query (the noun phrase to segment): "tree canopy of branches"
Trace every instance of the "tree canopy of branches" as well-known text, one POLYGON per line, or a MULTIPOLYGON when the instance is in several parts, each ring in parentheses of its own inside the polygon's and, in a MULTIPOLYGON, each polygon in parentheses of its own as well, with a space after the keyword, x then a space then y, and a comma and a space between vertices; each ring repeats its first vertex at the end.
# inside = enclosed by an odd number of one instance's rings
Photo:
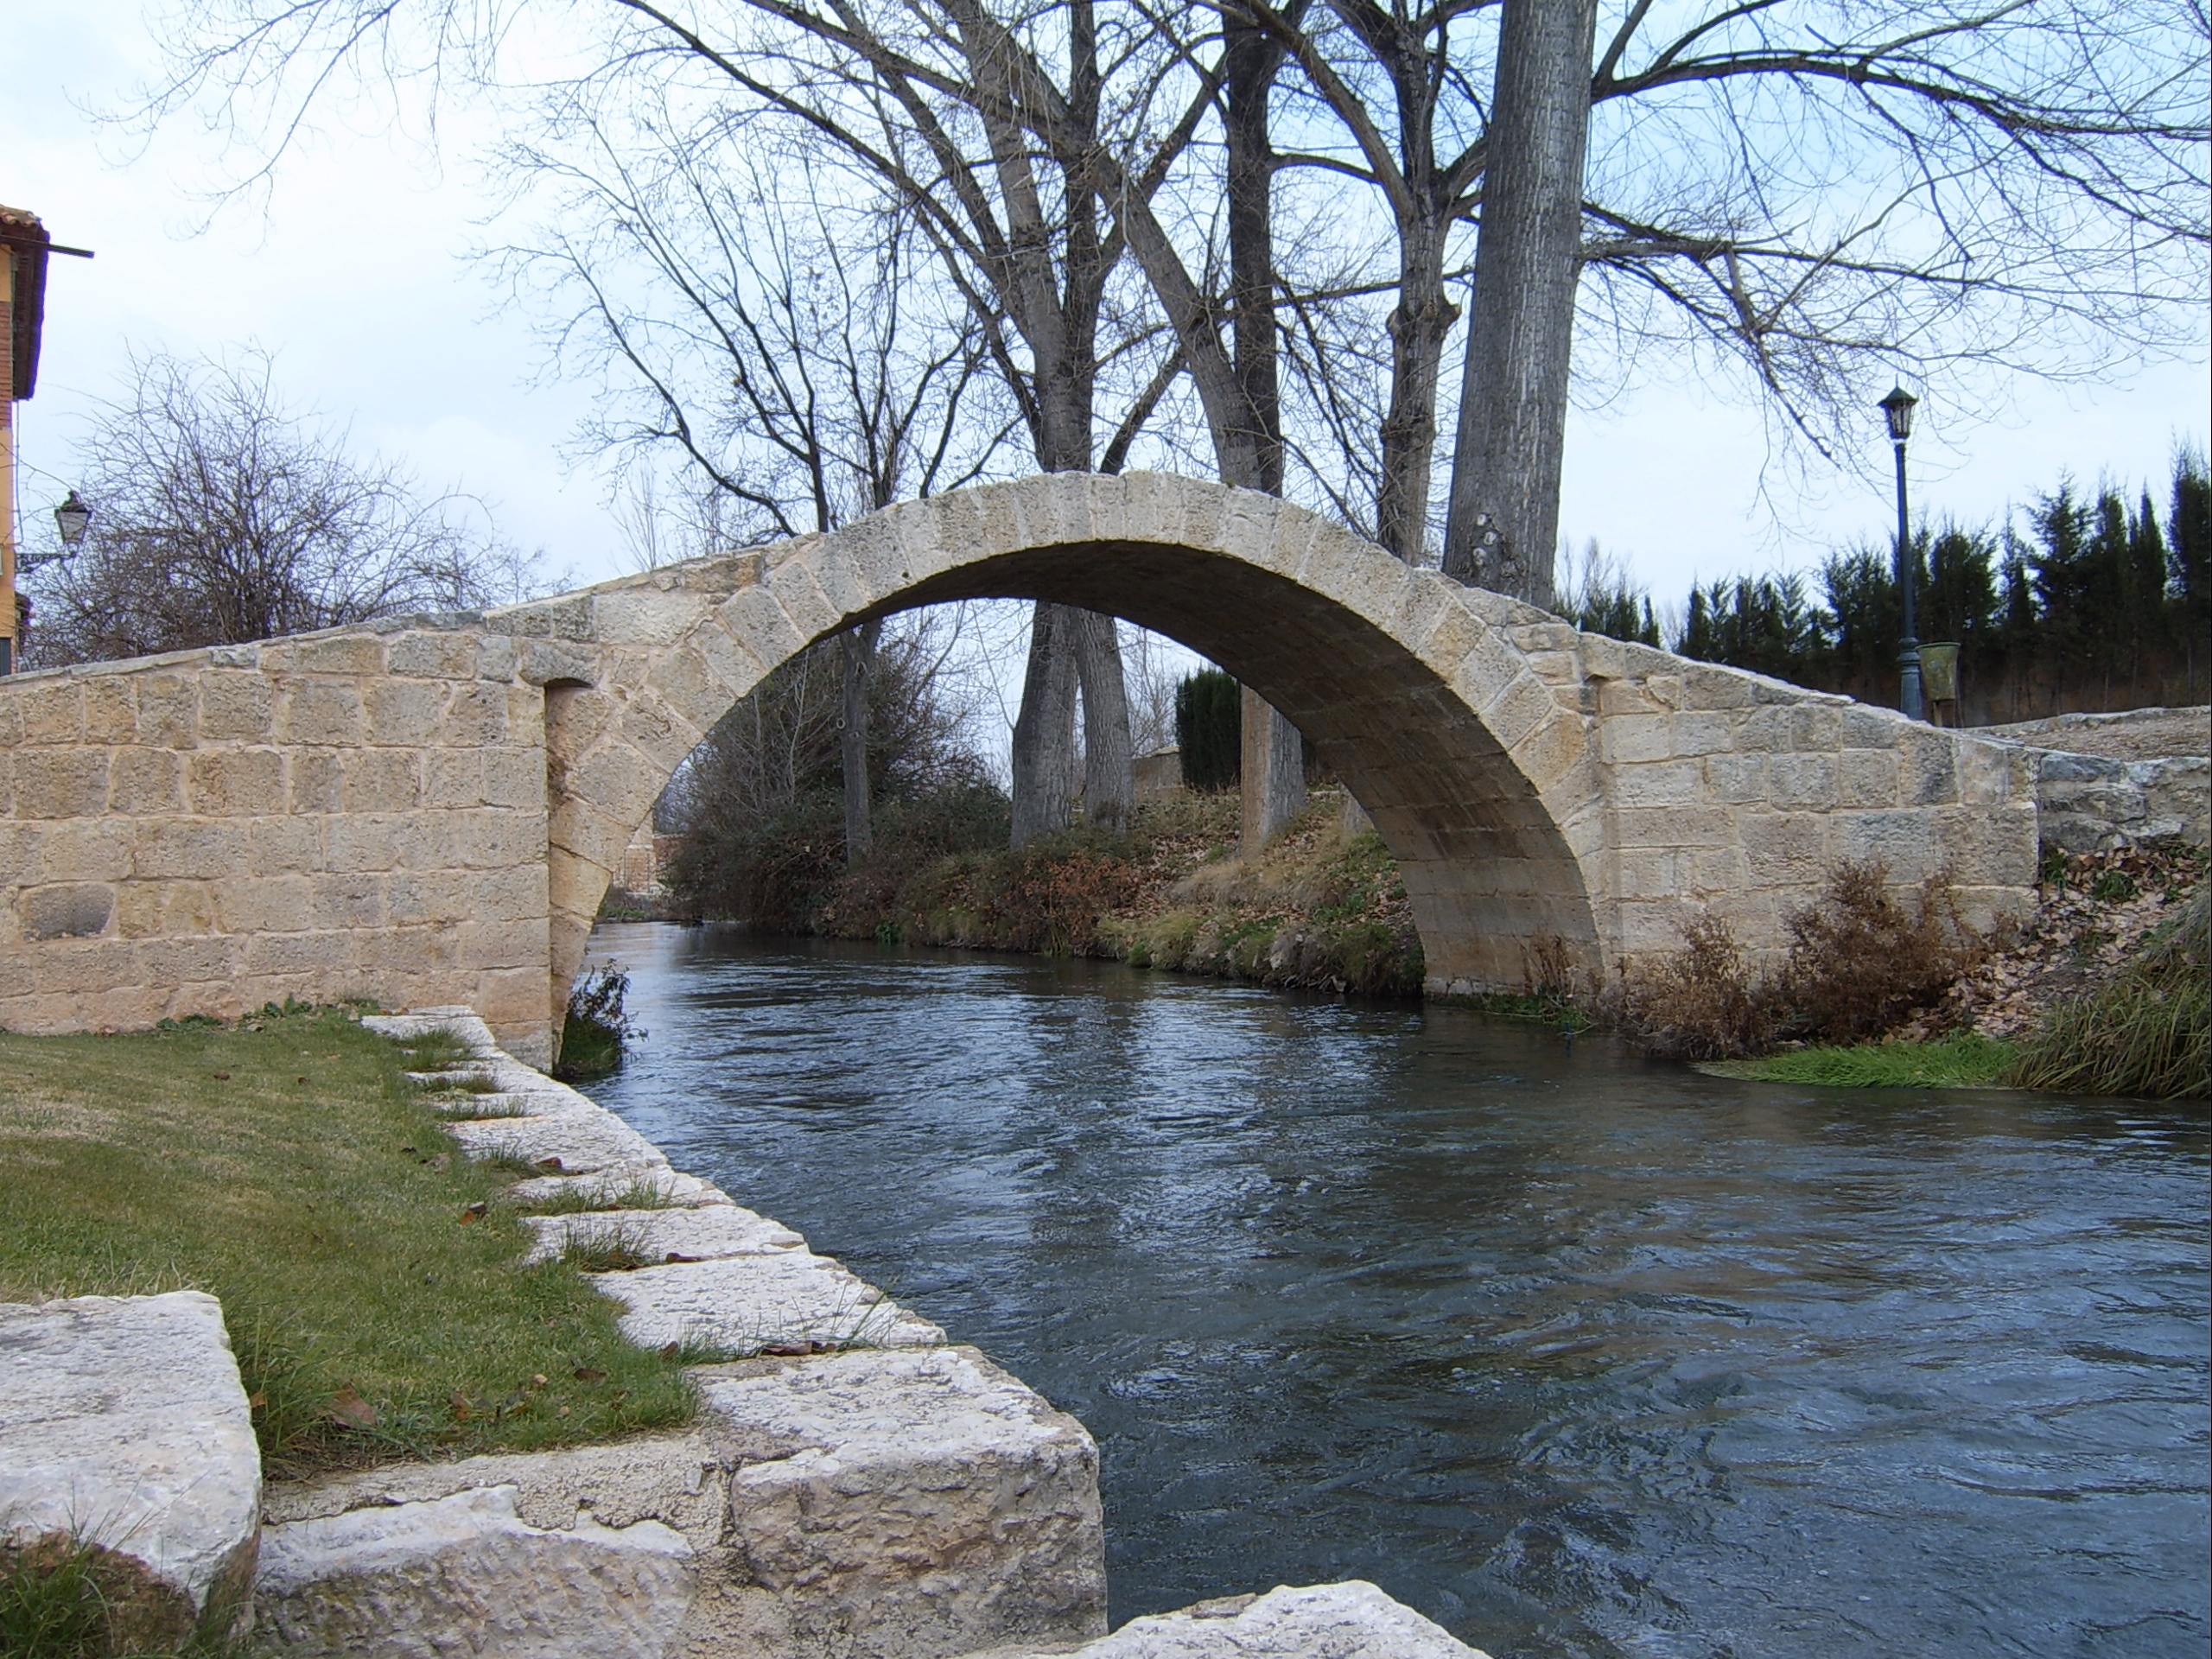
POLYGON ((423 498, 400 467, 350 453, 344 431, 317 425, 279 398, 268 356, 247 352, 226 361, 152 355, 134 359, 124 396, 106 407, 78 450, 80 493, 93 512, 84 545, 71 556, 50 556, 35 574, 31 664, 49 665, 251 640, 416 612, 463 608, 523 597, 526 561, 470 523, 480 505, 462 497, 423 498))
MULTIPOLYGON (((2088 375, 2199 339, 2207 266, 2207 11, 2193 0, 1222 0, 1179 11, 1114 0, 200 0, 178 21, 169 78, 148 98, 154 116, 193 103, 256 149, 259 177, 335 79, 458 74, 506 93, 531 144, 614 133, 616 155, 709 156, 771 130, 812 156, 806 188, 833 201, 882 194, 911 217, 1029 429, 1037 466, 1117 467, 1146 438, 1170 458, 1207 451, 1224 481, 1321 499, 1408 559, 1435 554, 1459 577, 1550 603, 1563 435, 1570 391, 1665 377, 1760 399, 1793 454, 1850 466, 1872 394, 1895 377, 1919 380, 1951 409, 1994 412, 2007 374, 2088 375), (1442 365, 1463 317, 1465 355, 1455 393, 1442 365)), ((1041 613, 1016 779, 1060 744, 1052 620, 1041 613)))

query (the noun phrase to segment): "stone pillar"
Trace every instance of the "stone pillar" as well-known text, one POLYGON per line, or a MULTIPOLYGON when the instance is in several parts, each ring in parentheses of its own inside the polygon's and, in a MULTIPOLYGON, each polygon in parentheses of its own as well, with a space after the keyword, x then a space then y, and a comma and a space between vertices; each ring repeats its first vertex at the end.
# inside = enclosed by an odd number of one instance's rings
POLYGON ((1302 810, 1305 802, 1303 741, 1298 728, 1248 686, 1242 692, 1242 845, 1245 856, 1254 856, 1302 810))

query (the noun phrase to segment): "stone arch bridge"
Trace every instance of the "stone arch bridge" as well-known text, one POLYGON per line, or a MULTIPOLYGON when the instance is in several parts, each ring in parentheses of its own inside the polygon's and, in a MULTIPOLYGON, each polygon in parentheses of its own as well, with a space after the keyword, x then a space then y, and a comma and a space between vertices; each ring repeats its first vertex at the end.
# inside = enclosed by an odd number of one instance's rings
POLYGON ((889 509, 838 532, 692 561, 540 602, 12 677, 0 692, 0 1026, 23 1032, 137 1027, 194 1011, 229 1016, 270 1000, 369 997, 395 1007, 470 1003, 516 1053, 543 1059, 610 872, 671 773, 721 715, 779 662, 859 619, 935 601, 993 596, 1050 599, 1117 614, 1185 642, 1255 689, 1298 724, 1367 810, 1402 867, 1436 993, 1523 988, 1541 961, 1569 963, 1590 986, 1679 944, 1681 923, 1703 909, 1726 915, 1748 947, 1770 952, 1834 860, 1879 855, 1900 885, 1948 868, 1978 917, 2026 905, 2037 870, 2035 785, 2018 750, 1758 677, 1583 632, 1531 607, 1410 567, 1318 516, 1270 497, 1168 476, 1060 474, 963 491, 889 509))

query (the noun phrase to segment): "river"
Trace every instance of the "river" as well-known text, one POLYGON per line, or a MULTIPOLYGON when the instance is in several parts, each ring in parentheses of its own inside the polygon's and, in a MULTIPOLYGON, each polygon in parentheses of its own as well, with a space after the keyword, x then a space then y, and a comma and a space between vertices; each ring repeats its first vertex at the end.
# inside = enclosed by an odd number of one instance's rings
POLYGON ((668 1151, 995 1359, 1087 1425, 1101 1446, 1113 1622, 1219 1594, 1354 1577, 1369 1579, 1500 1659, 1587 1656, 2202 1656, 2208 1639, 2208 1153, 2205 1109, 1999 1091, 1856 1091, 1736 1084, 1458 1008, 1293 995, 1090 963, 785 940, 638 924, 601 928, 593 951, 631 971, 632 1014, 650 1032, 622 1072, 591 1091, 668 1151))

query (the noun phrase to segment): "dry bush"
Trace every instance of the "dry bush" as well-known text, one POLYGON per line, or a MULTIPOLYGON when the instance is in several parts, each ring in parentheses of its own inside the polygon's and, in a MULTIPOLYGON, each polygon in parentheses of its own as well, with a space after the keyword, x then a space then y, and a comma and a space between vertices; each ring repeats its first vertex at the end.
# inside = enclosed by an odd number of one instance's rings
POLYGON ((1789 1033, 1823 1044, 1845 1045, 1878 1037, 1918 1010, 1930 1007, 1978 961, 1986 946, 1959 917, 1946 875, 1932 876, 1922 883, 1911 905, 1900 905, 1891 893, 1886 867, 1878 860, 1840 864, 1831 874, 1818 901, 1785 918, 1791 942, 1787 962, 1769 995, 1782 1012, 1782 1025, 1789 1033))
POLYGON ((1764 1051, 1774 1040, 1778 1022, 1766 988, 1752 980, 1731 929, 1723 918, 1706 914, 1684 925, 1684 947, 1654 968, 1626 978, 1610 1001, 1609 1015, 1625 1033, 1656 1055, 1690 1059, 1733 1058, 1764 1051))

